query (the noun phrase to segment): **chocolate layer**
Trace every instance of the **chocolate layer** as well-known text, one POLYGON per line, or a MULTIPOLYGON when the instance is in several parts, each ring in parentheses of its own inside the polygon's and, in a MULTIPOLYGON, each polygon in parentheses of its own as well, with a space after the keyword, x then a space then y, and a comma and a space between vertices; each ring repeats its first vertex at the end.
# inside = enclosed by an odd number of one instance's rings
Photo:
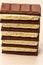
POLYGON ((39 29, 31 29, 19 28, 13 28, 9 27, 11 28, 6 27, 2 27, 1 30, 2 31, 11 31, 22 32, 33 32, 37 33, 38 32, 39 34, 39 29))
POLYGON ((11 54, 23 55, 31 55, 35 56, 33 55, 37 56, 38 54, 38 52, 21 52, 17 51, 19 52, 15 51, 3 51, 2 49, 2 53, 11 54))
POLYGON ((8 3, 10 4, 6 3, 2 3, 1 12, 4 13, 22 13, 34 15, 40 15, 41 10, 40 5, 36 4, 14 4, 8 3))
POLYGON ((25 24, 23 23, 28 24, 40 24, 40 19, 38 20, 33 21, 35 20, 31 21, 33 20, 2 20, 2 18, 0 22, 3 23, 20 23, 25 24))
POLYGON ((2 43, 2 47, 17 47, 28 48, 32 48, 37 49, 38 45, 34 46, 30 45, 26 45, 16 44, 8 44, 2 43))
POLYGON ((24 37, 20 37, 8 36, 2 36, 2 40, 25 40, 29 41, 27 40, 34 41, 38 41, 39 40, 39 36, 36 38, 24 37))

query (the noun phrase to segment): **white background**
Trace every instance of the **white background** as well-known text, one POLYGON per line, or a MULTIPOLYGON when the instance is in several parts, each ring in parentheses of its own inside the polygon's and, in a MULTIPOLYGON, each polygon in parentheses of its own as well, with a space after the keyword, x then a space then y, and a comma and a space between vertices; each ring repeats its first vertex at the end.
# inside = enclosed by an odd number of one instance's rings
MULTIPOLYGON (((37 56, 26 56, 18 55, 14 55, 10 54, 12 55, 8 54, 2 54, 1 51, 2 51, 1 46, 1 30, 0 33, 0 65, 43 65, 43 0, 0 0, 0 8, 2 3, 2 2, 7 3, 22 3, 35 4, 40 4, 41 6, 41 14, 40 27, 40 37, 39 50, 39 55, 37 56)), ((1 23, 0 25, 0 31, 1 29, 1 23)))

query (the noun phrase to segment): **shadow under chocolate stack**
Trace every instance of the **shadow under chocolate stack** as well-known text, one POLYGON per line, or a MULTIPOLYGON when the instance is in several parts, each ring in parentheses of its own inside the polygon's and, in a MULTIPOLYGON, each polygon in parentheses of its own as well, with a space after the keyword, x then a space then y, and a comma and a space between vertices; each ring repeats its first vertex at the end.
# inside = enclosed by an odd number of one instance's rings
POLYGON ((0 19, 1 17, 2 29, 1 27, 2 35, 2 53, 15 54, 29 55, 38 55, 38 49, 39 39, 40 25, 40 5, 36 4, 14 4, 6 3, 2 3, 1 10, 0 19))

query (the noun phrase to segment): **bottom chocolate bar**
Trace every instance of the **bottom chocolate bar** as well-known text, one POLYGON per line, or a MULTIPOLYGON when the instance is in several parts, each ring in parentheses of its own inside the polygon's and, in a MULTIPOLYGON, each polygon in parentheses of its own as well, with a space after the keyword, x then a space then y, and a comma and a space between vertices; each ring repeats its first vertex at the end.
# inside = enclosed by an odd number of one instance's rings
POLYGON ((38 51, 36 52, 24 52, 12 51, 2 51, 2 53, 8 54, 12 54, 23 55, 28 55, 37 56, 38 55, 38 51))

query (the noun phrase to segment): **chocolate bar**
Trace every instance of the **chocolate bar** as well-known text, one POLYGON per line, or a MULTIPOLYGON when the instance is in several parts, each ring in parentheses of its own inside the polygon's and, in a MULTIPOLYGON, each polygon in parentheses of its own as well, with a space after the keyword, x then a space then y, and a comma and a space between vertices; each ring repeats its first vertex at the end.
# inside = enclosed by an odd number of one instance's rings
POLYGON ((8 3, 10 4, 6 3, 2 3, 1 9, 1 13, 5 14, 3 13, 9 14, 7 13, 14 14, 24 14, 27 15, 25 14, 29 15, 27 14, 34 15, 41 15, 41 8, 39 4, 12 4, 8 3))
POLYGON ((5 53, 8 54, 6 53, 10 54, 14 54, 27 55, 38 55, 38 49, 39 41, 40 27, 40 20, 41 12, 41 8, 39 4, 21 4, 11 3, 13 4, 9 3, 2 3, 0 14, 0 19, 1 19, 0 23, 2 23, 2 29, 1 27, 2 35, 2 39, 1 37, 2 41, 2 53, 5 53))

